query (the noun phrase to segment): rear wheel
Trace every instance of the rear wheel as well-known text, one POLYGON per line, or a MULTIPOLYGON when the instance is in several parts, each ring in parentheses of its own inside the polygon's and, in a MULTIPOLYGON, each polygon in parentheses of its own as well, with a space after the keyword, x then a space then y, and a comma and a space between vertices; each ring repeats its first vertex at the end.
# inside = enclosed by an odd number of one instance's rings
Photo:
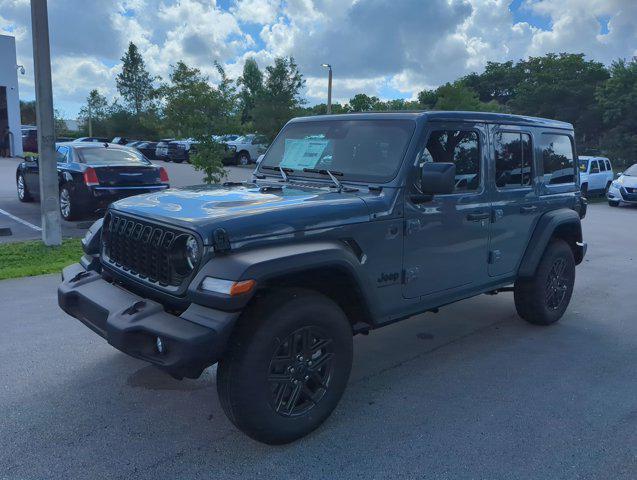
POLYGON ((23 175, 19 174, 17 177, 16 182, 17 193, 18 197, 21 202, 32 202, 33 198, 28 191, 23 175))
POLYGON ((321 294, 303 290, 286 290, 271 295, 255 304, 242 318, 230 342, 229 351, 219 364, 217 376, 217 387, 222 406, 229 419, 242 431, 256 440, 270 444, 288 443, 313 431, 330 415, 340 399, 348 381, 352 360, 352 331, 348 319, 335 303, 321 294))
POLYGON ((556 322, 561 318, 569 304, 573 291, 575 276, 575 263, 572 250, 566 242, 560 239, 556 239, 549 243, 539 263, 534 276, 530 278, 521 278, 516 281, 514 291, 514 296, 517 312, 524 320, 537 325, 549 325, 556 322))
POLYGON ((60 187, 59 197, 60 207, 60 212, 63 219, 67 221, 70 221, 78 219, 80 215, 80 208, 74 195, 70 187, 66 183, 60 187))

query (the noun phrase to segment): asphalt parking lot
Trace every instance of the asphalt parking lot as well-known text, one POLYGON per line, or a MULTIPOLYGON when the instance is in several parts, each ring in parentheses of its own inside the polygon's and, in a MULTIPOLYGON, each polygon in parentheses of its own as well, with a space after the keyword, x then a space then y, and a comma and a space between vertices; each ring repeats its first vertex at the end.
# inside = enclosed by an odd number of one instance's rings
POLYGON ((355 339, 355 366, 346 393, 333 415, 316 432, 289 446, 271 447, 254 442, 237 431, 223 415, 216 393, 214 366, 198 380, 176 381, 158 371, 111 348, 103 340, 56 307, 56 275, 0 282, 0 304, 6 313, 0 317, 0 478, 14 479, 59 478, 275 478, 598 479, 637 479, 637 298, 635 294, 637 208, 613 209, 598 203, 590 206, 584 227, 589 249, 585 262, 578 268, 575 292, 569 309, 560 323, 547 328, 528 325, 516 316, 511 294, 476 297, 355 339))
MULTIPOLYGON (((0 243, 41 238, 41 230, 40 206, 38 202, 29 203, 20 203, 16 196, 15 173, 20 160, 0 158, 0 228, 11 228, 12 236, 0 236, 0 243)), ((159 161, 154 163, 166 167, 168 171, 172 186, 179 187, 200 184, 203 174, 194 170, 190 164, 182 164, 168 163, 159 161)), ((63 237, 81 237, 92 222, 98 215, 73 222, 62 221, 63 237)), ((229 166, 226 180, 233 181, 242 181, 251 179, 252 168, 229 166)))

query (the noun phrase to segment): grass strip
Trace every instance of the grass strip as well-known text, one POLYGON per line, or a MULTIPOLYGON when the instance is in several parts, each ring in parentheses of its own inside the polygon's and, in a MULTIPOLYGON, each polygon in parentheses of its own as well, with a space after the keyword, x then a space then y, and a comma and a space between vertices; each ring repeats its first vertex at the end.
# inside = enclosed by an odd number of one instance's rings
POLYGON ((66 266, 72 263, 78 262, 82 254, 80 238, 64 239, 61 246, 53 247, 47 247, 40 241, 29 241, 13 243, 0 244, 0 280, 60 272, 66 266))

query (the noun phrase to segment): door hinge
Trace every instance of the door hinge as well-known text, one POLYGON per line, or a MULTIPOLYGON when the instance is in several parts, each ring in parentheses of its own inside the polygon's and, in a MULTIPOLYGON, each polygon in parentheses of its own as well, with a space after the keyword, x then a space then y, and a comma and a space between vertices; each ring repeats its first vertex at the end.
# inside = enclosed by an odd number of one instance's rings
POLYGON ((412 267, 405 270, 403 270, 403 284, 407 284, 411 282, 419 277, 420 270, 419 267, 412 267))
POLYGON ((501 259, 501 251, 499 250, 491 250, 489 253, 489 257, 488 262, 489 264, 493 264, 495 263, 501 259))

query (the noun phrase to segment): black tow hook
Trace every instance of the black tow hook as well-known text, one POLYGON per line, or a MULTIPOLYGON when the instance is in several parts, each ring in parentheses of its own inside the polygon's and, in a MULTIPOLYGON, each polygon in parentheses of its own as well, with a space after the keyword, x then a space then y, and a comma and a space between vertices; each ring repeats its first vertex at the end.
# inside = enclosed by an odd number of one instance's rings
POLYGON ((146 306, 146 302, 144 301, 138 301, 131 306, 124 310, 123 313, 129 315, 133 315, 139 312, 146 306))
POLYGON ((79 281, 80 280, 89 276, 90 276, 90 272, 86 271, 82 271, 75 275, 70 281, 70 283, 74 283, 79 281))

